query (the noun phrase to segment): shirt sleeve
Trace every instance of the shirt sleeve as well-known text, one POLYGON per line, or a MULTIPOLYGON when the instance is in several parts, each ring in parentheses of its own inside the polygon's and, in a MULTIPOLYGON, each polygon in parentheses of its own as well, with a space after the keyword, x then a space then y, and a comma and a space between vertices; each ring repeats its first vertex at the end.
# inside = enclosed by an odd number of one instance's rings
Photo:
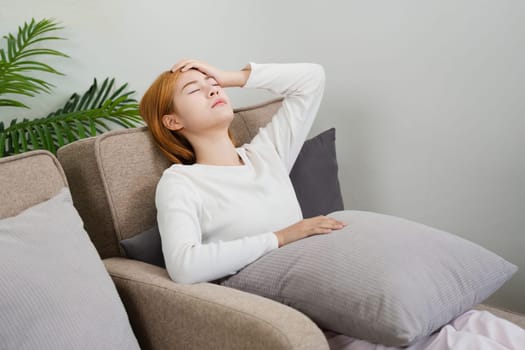
POLYGON ((264 143, 273 145, 283 162, 289 174, 293 166, 310 130, 320 105, 324 91, 325 81, 324 69, 321 65, 313 63, 303 63, 259 64, 250 62, 251 72, 244 87, 253 88, 262 88, 284 96, 282 105, 266 126, 260 129, 250 144, 264 143))
POLYGON ((167 271, 171 279, 178 283, 191 284, 212 281, 228 275, 233 275, 239 270, 268 252, 278 247, 278 239, 274 232, 268 232, 233 240, 225 241, 220 240, 203 244, 199 217, 201 210, 201 201, 189 182, 163 176, 157 186, 155 199, 157 210, 157 219, 167 271))

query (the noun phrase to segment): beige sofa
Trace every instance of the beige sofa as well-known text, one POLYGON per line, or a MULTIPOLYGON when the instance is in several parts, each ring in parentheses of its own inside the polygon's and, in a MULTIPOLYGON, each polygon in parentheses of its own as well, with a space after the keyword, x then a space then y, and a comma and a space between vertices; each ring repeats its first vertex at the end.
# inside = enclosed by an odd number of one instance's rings
MULTIPOLYGON (((142 349, 329 349, 329 342, 332 332, 324 332, 304 314, 287 306, 259 296, 211 283, 184 285, 173 282, 163 268, 125 258, 118 242, 148 229, 155 224, 154 192, 157 181, 169 163, 155 146, 146 127, 133 129, 112 131, 99 136, 80 140, 59 149, 57 159, 48 151, 35 151, 16 156, 16 161, 0 163, 0 176, 10 181, 2 184, 3 205, 0 217, 11 216, 28 207, 49 198, 63 185, 69 185, 76 207, 84 221, 84 225, 113 279, 128 313, 131 324, 142 349), (9 208, 3 206, 9 203, 9 208)), ((258 105, 236 110, 232 130, 238 145, 248 142, 262 126, 268 122, 281 103, 280 98, 258 105)), ((478 305, 514 322, 525 328, 525 317, 511 312, 482 305, 478 305)))

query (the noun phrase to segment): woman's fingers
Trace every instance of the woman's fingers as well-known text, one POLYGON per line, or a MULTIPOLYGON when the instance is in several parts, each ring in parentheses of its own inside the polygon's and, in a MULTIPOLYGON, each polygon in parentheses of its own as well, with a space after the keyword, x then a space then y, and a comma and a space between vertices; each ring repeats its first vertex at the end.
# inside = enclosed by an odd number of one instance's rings
POLYGON ((182 60, 173 66, 171 70, 172 73, 178 70, 181 72, 185 72, 192 68, 197 70, 206 75, 215 78, 221 86, 224 84, 226 78, 222 71, 204 62, 196 60, 182 60))
POLYGON ((321 219, 322 221, 319 223, 320 227, 325 228, 336 229, 340 229, 346 226, 347 226, 347 224, 341 221, 336 220, 331 218, 326 217, 321 219))
POLYGON ((196 69, 202 68, 203 64, 196 61, 190 61, 188 62, 182 66, 181 71, 182 72, 186 71, 192 68, 198 68, 196 69))
POLYGON ((188 60, 184 60, 180 61, 172 67, 171 72, 174 72, 180 69, 181 72, 184 72, 190 69, 195 68, 202 72, 206 74, 210 74, 210 70, 208 65, 204 62, 198 61, 199 60, 186 59, 188 60))
POLYGON ((330 225, 343 225, 343 226, 347 225, 347 224, 341 221, 328 217, 324 217, 324 222, 330 225))
POLYGON ((196 61, 192 59, 184 59, 179 61, 174 65, 173 65, 170 71, 173 72, 177 71, 179 69, 183 68, 188 64, 196 61))
POLYGON ((182 60, 178 62, 173 65, 170 70, 172 72, 174 72, 179 69, 185 64, 183 63, 187 60, 182 60))

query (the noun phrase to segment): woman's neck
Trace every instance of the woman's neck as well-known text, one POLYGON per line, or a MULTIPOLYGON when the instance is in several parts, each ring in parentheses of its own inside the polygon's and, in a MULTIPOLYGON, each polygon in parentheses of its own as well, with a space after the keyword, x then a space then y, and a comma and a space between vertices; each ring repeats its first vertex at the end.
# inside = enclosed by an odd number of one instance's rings
POLYGON ((200 164, 224 166, 229 166, 244 165, 242 159, 237 152, 234 145, 226 132, 221 134, 209 135, 209 134, 204 137, 193 137, 190 141, 194 149, 196 157, 196 163, 200 164))

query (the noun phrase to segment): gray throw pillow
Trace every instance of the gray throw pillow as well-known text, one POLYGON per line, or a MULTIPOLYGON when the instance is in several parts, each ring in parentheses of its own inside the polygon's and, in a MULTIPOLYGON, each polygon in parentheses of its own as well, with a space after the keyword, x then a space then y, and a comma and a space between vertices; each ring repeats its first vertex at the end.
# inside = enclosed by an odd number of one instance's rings
POLYGON ((160 233, 157 224, 149 229, 128 239, 121 240, 120 243, 127 257, 132 259, 137 260, 165 268, 165 262, 162 249, 160 233))
POLYGON ((331 128, 304 142, 303 146, 290 173, 290 178, 292 183, 302 211, 303 217, 307 218, 325 214, 344 209, 344 206, 338 176, 338 165, 336 156, 335 137, 335 128, 331 128))
MULTIPOLYGON (((290 173, 290 178, 303 214, 305 218, 321 215, 325 215, 331 212, 344 209, 338 176, 338 167, 335 149, 335 128, 331 128, 308 140, 304 144, 290 173)), ((157 224, 149 229, 134 236, 123 240, 119 242, 128 258, 145 262, 165 268, 165 263, 162 251, 161 239, 157 224)))
POLYGON ((84 229, 82 220, 73 205, 69 189, 65 187, 52 198, 27 209, 15 216, 0 220, 0 348, 12 349, 140 349, 131 327, 126 312, 115 287, 96 250, 84 229))
POLYGON ((272 299, 292 307, 306 314, 321 328, 387 346, 406 346, 432 333, 456 317, 487 298, 504 284, 517 271, 517 267, 483 247, 450 233, 399 217, 364 211, 348 210, 327 214, 349 224, 345 228, 326 234, 310 236, 269 252, 220 283, 224 286, 238 289, 272 299))

